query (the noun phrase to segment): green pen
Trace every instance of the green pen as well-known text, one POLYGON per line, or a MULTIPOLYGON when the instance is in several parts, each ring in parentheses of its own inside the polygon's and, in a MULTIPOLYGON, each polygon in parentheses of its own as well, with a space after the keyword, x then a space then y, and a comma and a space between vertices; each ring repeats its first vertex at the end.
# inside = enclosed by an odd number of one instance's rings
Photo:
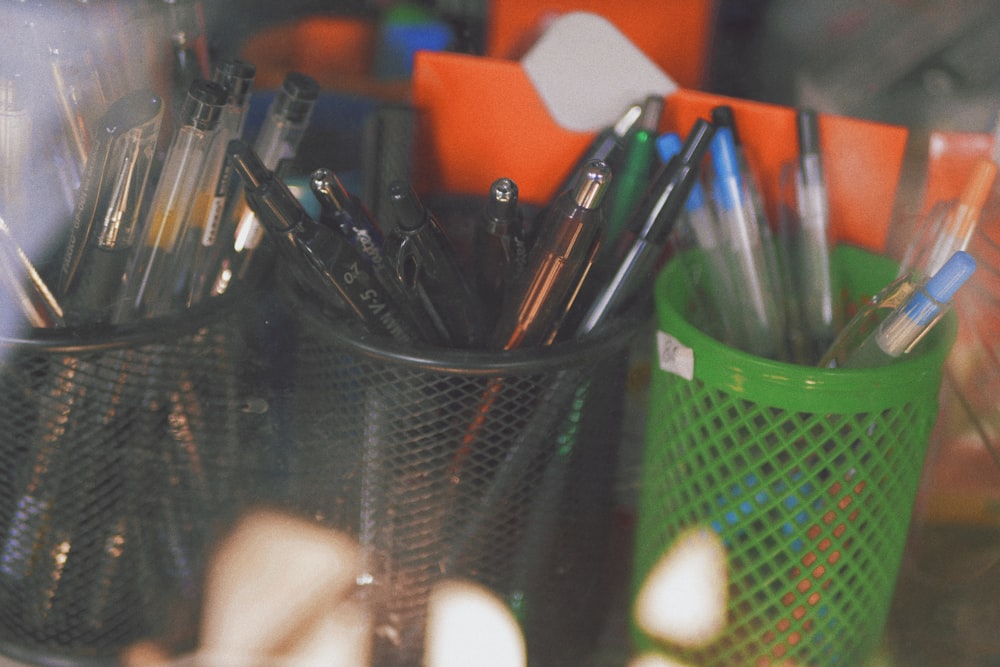
POLYGON ((663 97, 652 95, 645 99, 637 126, 626 137, 623 165, 611 193, 607 217, 607 243, 604 248, 613 248, 614 242, 626 226, 630 214, 638 202, 649 183, 653 167, 656 162, 656 140, 664 103, 663 97))

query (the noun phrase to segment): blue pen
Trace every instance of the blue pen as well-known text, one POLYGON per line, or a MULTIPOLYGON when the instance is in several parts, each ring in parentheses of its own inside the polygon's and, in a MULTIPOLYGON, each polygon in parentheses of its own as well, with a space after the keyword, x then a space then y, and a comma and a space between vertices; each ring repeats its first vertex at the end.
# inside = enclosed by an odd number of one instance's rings
MULTIPOLYGON (((697 180, 693 185, 686 202, 681 225, 689 229, 696 245, 702 254, 706 266, 705 277, 706 297, 709 301, 709 315, 718 325, 720 335, 725 342, 733 343, 733 315, 740 306, 734 298, 730 269, 727 262, 726 251, 720 229, 711 209, 707 204, 703 187, 697 180)), ((655 143, 660 161, 665 164, 682 150, 682 140, 677 133, 663 133, 655 143)))
POLYGON ((718 129, 712 142, 711 159, 713 170, 712 188, 716 213, 727 239, 733 283, 740 291, 742 306, 738 313, 739 327, 736 344, 747 352, 770 358, 778 358, 783 350, 783 332, 781 311, 776 297, 777 288, 767 267, 763 243, 746 201, 731 130, 725 127, 718 129))

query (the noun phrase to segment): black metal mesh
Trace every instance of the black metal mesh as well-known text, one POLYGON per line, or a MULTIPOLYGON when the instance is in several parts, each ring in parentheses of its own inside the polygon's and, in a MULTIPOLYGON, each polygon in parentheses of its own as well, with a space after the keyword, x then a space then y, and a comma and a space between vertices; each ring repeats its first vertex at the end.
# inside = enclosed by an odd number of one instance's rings
POLYGON ((410 350, 365 340, 331 317, 319 316, 309 303, 295 309, 296 336, 285 433, 292 448, 288 471, 290 507, 358 537, 367 556, 376 605, 376 665, 419 664, 425 608, 430 586, 445 576, 469 577, 505 596, 522 621, 533 664, 564 664, 584 654, 595 639, 606 601, 605 576, 629 330, 624 328, 589 345, 569 344, 530 354, 498 354, 410 350))
POLYGON ((261 488, 248 473, 260 474, 260 435, 267 432, 264 414, 236 312, 230 307, 210 321, 151 326, 134 337, 12 343, 1 349, 0 370, 0 641, 3 651, 33 662, 75 661, 112 656, 134 640, 164 633, 175 618, 187 619, 181 632, 194 633, 203 560, 219 530, 261 488))

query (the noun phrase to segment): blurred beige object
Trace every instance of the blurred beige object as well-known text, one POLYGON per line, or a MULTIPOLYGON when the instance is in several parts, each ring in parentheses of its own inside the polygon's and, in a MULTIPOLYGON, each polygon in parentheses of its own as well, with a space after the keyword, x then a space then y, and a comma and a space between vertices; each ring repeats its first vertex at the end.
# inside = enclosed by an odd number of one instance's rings
POLYGON ((629 663, 628 667, 695 667, 687 663, 677 661, 664 656, 649 653, 642 655, 636 658, 629 663))
POLYGON ((445 581, 436 585, 430 596, 428 612, 424 667, 523 667, 526 663, 526 648, 516 620, 502 601, 479 586, 461 581, 445 581))
POLYGON ((692 528, 681 534, 648 575, 636 599, 633 611, 636 622, 643 631, 656 638, 687 647, 703 646, 713 640, 726 626, 727 586, 727 554, 719 536, 709 528, 692 528))
POLYGON ((357 575, 362 570, 360 548, 352 538, 313 523, 266 510, 246 517, 219 546, 207 573, 199 654, 205 663, 224 665, 245 656, 276 658, 275 664, 357 667, 369 663, 371 628, 369 613, 358 598, 357 575))

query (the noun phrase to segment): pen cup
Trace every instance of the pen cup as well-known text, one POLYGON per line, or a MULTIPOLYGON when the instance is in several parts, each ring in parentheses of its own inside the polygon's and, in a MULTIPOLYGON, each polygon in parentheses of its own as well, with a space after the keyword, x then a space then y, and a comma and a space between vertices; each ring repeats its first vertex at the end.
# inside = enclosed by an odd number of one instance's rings
POLYGON ((355 536, 362 546, 366 571, 358 574, 362 592, 373 604, 376 631, 373 665, 407 665, 421 663, 426 602, 433 584, 447 578, 470 579, 502 596, 521 623, 532 664, 570 664, 596 642, 609 592, 607 565, 627 354, 637 320, 623 317, 585 341, 558 343, 546 348, 498 353, 407 345, 360 332, 341 313, 327 312, 284 275, 277 290, 291 315, 280 327, 293 350, 286 382, 288 402, 282 427, 292 452, 286 480, 288 509, 355 536))
POLYGON ((122 649, 143 638, 194 641, 204 556, 216 536, 264 488, 253 479, 265 467, 260 454, 269 411, 256 393, 255 368, 243 334, 241 310, 232 304, 206 312, 193 312, 181 319, 96 331, 37 330, 29 340, 0 340, 0 653, 31 664, 111 664, 122 649))
MULTIPOLYGON (((696 641, 652 639, 635 624, 633 634, 638 646, 671 653, 688 663, 702 665, 861 665, 881 640, 902 556, 929 435, 936 418, 942 366, 956 332, 953 314, 911 356, 888 367, 856 370, 815 368, 771 361, 740 352, 700 332, 688 320, 693 295, 681 261, 670 262, 656 284, 656 306, 659 328, 644 452, 633 574, 635 591, 680 534, 694 526, 715 532, 727 552, 726 626, 715 636, 696 641)), ((853 304, 876 292, 895 276, 895 263, 852 246, 839 246, 832 255, 853 304)))

